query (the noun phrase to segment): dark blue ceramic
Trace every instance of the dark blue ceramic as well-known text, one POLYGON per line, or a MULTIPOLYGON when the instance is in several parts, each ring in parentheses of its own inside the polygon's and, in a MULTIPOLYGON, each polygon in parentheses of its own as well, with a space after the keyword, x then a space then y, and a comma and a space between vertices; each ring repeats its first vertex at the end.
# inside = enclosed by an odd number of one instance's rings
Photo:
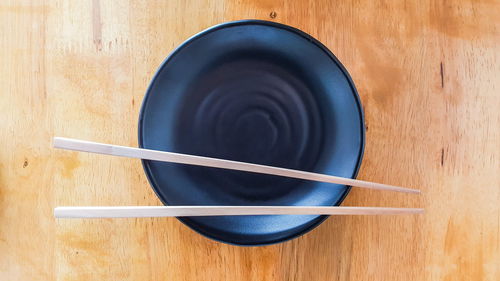
MULTIPOLYGON (((187 40, 166 59, 154 77, 143 102, 139 120, 139 145, 144 148, 235 160, 354 178, 361 163, 364 144, 364 125, 362 108, 354 85, 347 72, 335 56, 322 44, 307 34, 289 26, 267 21, 245 20, 218 25, 202 32, 187 40)), ((349 191, 349 187, 252 173, 166 163, 144 160, 143 165, 151 185, 162 202, 167 205, 320 205, 324 206, 339 205, 349 191)), ((261 245, 281 242, 301 235, 323 222, 326 216, 308 215, 266 216, 185 217, 179 219, 194 230, 210 238, 227 243, 241 245, 261 245)))

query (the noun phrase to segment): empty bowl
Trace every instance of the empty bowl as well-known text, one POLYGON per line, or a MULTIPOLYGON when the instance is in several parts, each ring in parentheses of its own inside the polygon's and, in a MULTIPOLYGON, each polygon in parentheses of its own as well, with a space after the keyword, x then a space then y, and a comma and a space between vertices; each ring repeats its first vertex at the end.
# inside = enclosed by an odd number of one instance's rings
MULTIPOLYGON (((354 178, 360 167, 365 139, 363 113, 359 97, 348 73, 336 57, 320 42, 300 30, 278 23, 255 20, 247 20, 220 24, 191 37, 168 56, 155 75, 144 98, 139 119, 139 146, 145 148, 241 161, 354 178)), ((329 206, 339 205, 349 192, 349 186, 338 185, 244 172, 143 160, 143 166, 152 187, 162 202, 167 205, 307 205, 329 206)), ((261 216, 182 217, 178 219, 200 234, 218 241, 239 245, 262 245, 281 242, 301 235, 319 225, 327 217, 316 215, 275 215, 261 216)))

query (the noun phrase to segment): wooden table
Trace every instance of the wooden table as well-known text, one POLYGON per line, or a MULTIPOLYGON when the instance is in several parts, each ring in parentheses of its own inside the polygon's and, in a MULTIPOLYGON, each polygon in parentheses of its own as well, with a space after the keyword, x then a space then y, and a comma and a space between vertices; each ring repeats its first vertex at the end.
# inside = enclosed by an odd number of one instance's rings
POLYGON ((95 1, 1 1, 0 6, 0 146, 0 280, 500 280, 500 66, 499 1, 335 1, 203 1, 95 1), (424 193, 420 196, 353 189, 344 205, 424 207, 427 214, 418 216, 366 216, 332 217, 315 230, 293 241, 266 247, 236 247, 211 241, 195 233, 174 219, 55 220, 51 214, 56 205, 160 205, 148 184, 139 161, 51 150, 51 137, 64 136, 133 146, 137 145, 137 116, 147 85, 162 60, 178 45, 190 36, 216 23, 247 18, 259 18, 285 23, 304 30, 321 41, 334 52, 350 72, 362 98, 366 115, 367 145, 359 179, 420 188, 424 193))

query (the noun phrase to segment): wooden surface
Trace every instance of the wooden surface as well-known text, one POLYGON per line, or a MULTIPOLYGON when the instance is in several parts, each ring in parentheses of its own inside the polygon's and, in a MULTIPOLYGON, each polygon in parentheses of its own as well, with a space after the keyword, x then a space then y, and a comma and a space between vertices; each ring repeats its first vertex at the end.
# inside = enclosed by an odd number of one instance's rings
POLYGON ((500 280, 500 124, 499 1, 271 1, 95 1, 0 1, 0 245, 0 280, 415 280, 500 280), (268 19, 298 27, 319 39, 335 53, 352 75, 364 105, 367 129, 366 151, 359 179, 422 188, 422 196, 353 189, 345 202, 346 206, 424 207, 427 214, 418 216, 334 217, 303 237, 279 245, 244 248, 217 243, 200 236, 172 218, 80 220, 55 220, 51 213, 56 205, 159 205, 137 160, 54 150, 50 148, 51 138, 55 135, 133 146, 137 145, 137 116, 144 93, 153 74, 165 56, 188 37, 214 24, 244 18, 268 19))

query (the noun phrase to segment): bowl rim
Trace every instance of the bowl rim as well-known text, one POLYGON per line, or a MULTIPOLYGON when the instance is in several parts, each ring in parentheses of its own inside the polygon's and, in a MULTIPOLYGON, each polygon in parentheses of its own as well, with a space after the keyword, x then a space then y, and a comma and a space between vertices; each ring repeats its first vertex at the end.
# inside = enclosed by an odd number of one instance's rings
MULTIPOLYGON (((140 148, 144 148, 143 143, 143 125, 144 109, 153 87, 161 72, 171 59, 183 48, 197 39, 207 34, 227 27, 245 25, 263 25, 281 29, 292 32, 303 37, 313 43, 329 56, 332 60, 339 68, 347 79, 357 104, 361 122, 361 140, 357 163, 353 173, 352 178, 356 178, 359 172, 364 154, 365 144, 366 141, 365 136, 366 132, 365 125, 364 112, 358 92, 351 77, 344 66, 330 50, 318 40, 303 31, 291 26, 276 22, 256 19, 245 19, 243 20, 229 21, 212 26, 190 37, 178 46, 165 58, 156 71, 148 86, 140 107, 138 123, 138 143, 140 148)), ((227 240, 223 240, 213 236, 210 233, 204 232, 183 219, 184 218, 176 218, 181 222, 192 230, 205 237, 215 241, 238 246, 263 246, 276 244, 284 242, 300 237, 316 228, 326 220, 329 216, 323 214, 315 223, 300 231, 280 239, 271 240, 257 243, 240 243, 227 240)), ((149 184, 155 193, 158 199, 165 205, 170 205, 159 193, 157 188, 154 183, 150 169, 147 165, 148 161, 143 159, 141 162, 149 184)), ((351 190, 351 186, 346 186, 346 190, 339 200, 337 206, 343 202, 351 190)))

